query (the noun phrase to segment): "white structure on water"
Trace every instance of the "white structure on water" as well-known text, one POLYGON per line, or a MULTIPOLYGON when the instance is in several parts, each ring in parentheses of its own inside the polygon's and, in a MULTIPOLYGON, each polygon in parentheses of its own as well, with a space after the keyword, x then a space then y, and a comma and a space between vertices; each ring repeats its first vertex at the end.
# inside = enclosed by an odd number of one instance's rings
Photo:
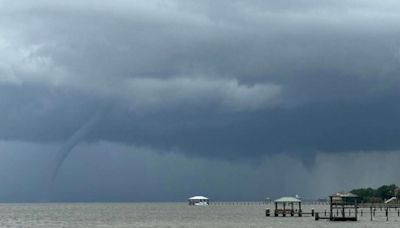
POLYGON ((384 203, 387 204, 397 200, 397 197, 391 197, 391 198, 385 201, 384 203))
POLYGON ((189 205, 194 206, 204 206, 209 205, 209 199, 207 197, 201 196, 195 196, 188 199, 189 202, 189 205))

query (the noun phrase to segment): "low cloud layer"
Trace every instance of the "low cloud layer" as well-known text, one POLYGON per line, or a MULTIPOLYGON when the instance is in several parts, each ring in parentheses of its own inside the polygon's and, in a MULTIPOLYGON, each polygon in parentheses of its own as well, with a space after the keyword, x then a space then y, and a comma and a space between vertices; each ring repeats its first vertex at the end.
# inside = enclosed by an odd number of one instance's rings
POLYGON ((173 153, 165 154, 147 148, 103 142, 78 145, 65 164, 61 169, 57 180, 49 187, 48 183, 49 169, 54 151, 59 145, 48 145, 6 141, 0 141, 1 152, 0 157, 0 180, 6 184, 0 190, 0 202, 29 201, 155 201, 185 201, 187 197, 199 194, 204 194, 210 197, 213 201, 226 200, 262 200, 266 197, 276 198, 285 195, 293 195, 298 194, 307 199, 325 198, 334 191, 345 190, 360 187, 377 187, 383 184, 392 183, 398 183, 400 180, 397 174, 397 162, 400 158, 398 151, 384 152, 372 152, 366 157, 363 152, 353 152, 339 155, 335 154, 317 153, 316 158, 317 162, 315 166, 307 167, 303 163, 287 154, 264 157, 258 166, 248 163, 240 164, 213 160, 188 157, 173 153), (292 178, 294 172, 297 178, 292 178))

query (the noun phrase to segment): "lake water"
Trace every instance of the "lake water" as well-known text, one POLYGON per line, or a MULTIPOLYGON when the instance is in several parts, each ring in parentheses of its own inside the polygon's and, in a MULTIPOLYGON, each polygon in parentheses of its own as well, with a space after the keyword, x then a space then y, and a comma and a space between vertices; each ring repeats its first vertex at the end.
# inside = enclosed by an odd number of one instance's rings
MULTIPOLYGON (((382 213, 380 216, 375 217, 372 223, 366 209, 364 209, 364 216, 357 222, 329 222, 324 220, 316 221, 311 217, 286 217, 288 218, 265 217, 265 207, 272 208, 272 205, 249 205, 242 203, 244 205, 219 205, 201 206, 197 207, 189 206, 185 203, 50 203, 48 204, 0 204, 0 227, 37 227, 41 228, 70 227, 115 227, 119 228, 126 227, 144 227, 148 228, 159 227, 207 227, 220 228, 224 227, 229 228, 235 227, 274 228, 302 227, 306 228, 315 227, 339 227, 343 228, 370 227, 400 227, 400 218, 395 214, 390 214, 388 223, 382 213)), ((323 211, 329 207, 326 205, 304 205, 304 211, 310 211, 312 207, 319 211, 323 211)))

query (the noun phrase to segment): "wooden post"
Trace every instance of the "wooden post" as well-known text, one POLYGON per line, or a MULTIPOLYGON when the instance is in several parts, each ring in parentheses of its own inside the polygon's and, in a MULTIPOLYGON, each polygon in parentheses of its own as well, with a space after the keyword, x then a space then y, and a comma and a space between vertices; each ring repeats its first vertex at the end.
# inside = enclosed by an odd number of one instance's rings
POLYGON ((286 216, 286 204, 284 201, 283 206, 283 216, 286 216))
POLYGON ((314 208, 312 208, 311 211, 311 216, 314 216, 314 208))
POLYGON ((388 221, 388 208, 387 207, 385 212, 386 214, 386 221, 388 221))
POLYGON ((333 220, 333 207, 332 202, 333 204, 332 196, 330 196, 330 212, 329 216, 330 220, 333 220))
POLYGON ((343 200, 342 203, 342 218, 345 218, 345 208, 343 200))
POLYGON ((315 213, 315 221, 318 221, 319 219, 319 213, 317 213, 319 212, 315 213))
POLYGON ((373 217, 372 206, 370 208, 370 220, 373 221, 373 217))
POLYGON ((301 206, 301 202, 298 203, 299 207, 299 217, 302 217, 302 211, 301 206))
POLYGON ((358 220, 358 210, 357 212, 358 208, 358 206, 357 197, 355 200, 355 219, 358 220))

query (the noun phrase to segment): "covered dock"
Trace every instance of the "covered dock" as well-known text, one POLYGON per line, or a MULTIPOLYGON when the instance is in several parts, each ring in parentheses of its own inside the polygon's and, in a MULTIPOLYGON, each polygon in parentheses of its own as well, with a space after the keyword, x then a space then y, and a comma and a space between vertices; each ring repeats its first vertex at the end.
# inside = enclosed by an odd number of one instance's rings
POLYGON ((280 215, 284 216, 288 215, 293 216, 298 215, 300 218, 302 215, 301 202, 303 202, 299 199, 294 197, 282 197, 280 198, 275 200, 274 202, 275 206, 274 215, 276 217, 280 215))
POLYGON ((329 196, 330 206, 330 208, 329 217, 320 217, 318 212, 317 215, 316 213, 315 220, 324 219, 328 219, 331 221, 357 221, 358 219, 358 204, 360 201, 360 197, 354 194, 345 192, 339 192, 329 196), (347 211, 348 213, 345 212, 347 211))

